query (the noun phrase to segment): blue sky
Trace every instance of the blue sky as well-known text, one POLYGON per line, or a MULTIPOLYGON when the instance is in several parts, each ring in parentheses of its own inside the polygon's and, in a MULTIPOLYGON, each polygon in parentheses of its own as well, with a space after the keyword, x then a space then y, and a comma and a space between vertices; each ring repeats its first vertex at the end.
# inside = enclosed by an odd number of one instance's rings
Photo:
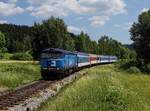
POLYGON ((130 39, 129 29, 133 23, 137 21, 138 15, 143 11, 147 11, 150 7, 150 0, 0 0, 0 23, 8 23, 26 25, 33 25, 34 22, 40 22, 44 19, 46 19, 50 17, 50 16, 59 17, 63 19, 66 23, 68 27, 68 31, 72 32, 77 34, 82 30, 88 33, 90 36, 92 40, 97 40, 103 35, 107 35, 125 44, 133 43, 130 39))

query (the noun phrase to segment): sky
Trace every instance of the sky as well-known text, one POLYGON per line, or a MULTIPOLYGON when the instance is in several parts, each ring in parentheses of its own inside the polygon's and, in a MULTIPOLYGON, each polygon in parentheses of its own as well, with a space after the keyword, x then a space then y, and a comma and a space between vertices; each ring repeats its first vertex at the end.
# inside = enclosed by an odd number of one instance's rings
POLYGON ((133 23, 137 22, 138 16, 141 13, 148 10, 150 7, 150 0, 0 0, 0 24, 7 23, 22 25, 28 25, 32 26, 35 22, 39 22, 39 24, 42 20, 47 19, 52 16, 62 18, 65 22, 67 26, 68 31, 73 33, 78 34, 82 31, 83 31, 89 34, 92 40, 96 40, 97 41, 101 36, 106 35, 111 37, 123 43, 124 44, 129 44, 133 42, 130 39, 130 35, 129 30, 133 23))

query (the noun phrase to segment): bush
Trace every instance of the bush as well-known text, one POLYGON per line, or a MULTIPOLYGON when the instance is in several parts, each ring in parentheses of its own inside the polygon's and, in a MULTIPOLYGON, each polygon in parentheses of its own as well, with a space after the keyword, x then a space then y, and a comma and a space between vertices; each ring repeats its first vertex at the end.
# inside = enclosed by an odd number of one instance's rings
POLYGON ((0 59, 7 60, 9 60, 13 55, 14 54, 6 53, 0 53, 0 59))
POLYGON ((28 53, 16 53, 10 58, 13 60, 33 60, 33 57, 28 53))
POLYGON ((127 71, 130 73, 141 73, 141 72, 137 67, 133 66, 131 66, 127 71))
POLYGON ((150 73, 150 63, 148 63, 147 66, 147 72, 150 73))
POLYGON ((4 53, 4 55, 3 59, 9 60, 13 55, 13 54, 8 53, 4 53))
POLYGON ((120 68, 127 70, 128 69, 133 66, 133 67, 137 67, 139 63, 135 60, 128 60, 126 61, 122 61, 120 64, 120 68))

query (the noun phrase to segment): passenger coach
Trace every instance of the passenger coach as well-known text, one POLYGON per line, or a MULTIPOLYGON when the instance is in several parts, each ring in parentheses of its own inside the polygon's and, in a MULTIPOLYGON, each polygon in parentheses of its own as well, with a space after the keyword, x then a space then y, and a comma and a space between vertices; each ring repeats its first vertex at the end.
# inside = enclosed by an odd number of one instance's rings
POLYGON ((82 67, 87 66, 91 64, 90 59, 90 58, 89 54, 80 52, 76 52, 77 56, 77 61, 78 67, 82 67))

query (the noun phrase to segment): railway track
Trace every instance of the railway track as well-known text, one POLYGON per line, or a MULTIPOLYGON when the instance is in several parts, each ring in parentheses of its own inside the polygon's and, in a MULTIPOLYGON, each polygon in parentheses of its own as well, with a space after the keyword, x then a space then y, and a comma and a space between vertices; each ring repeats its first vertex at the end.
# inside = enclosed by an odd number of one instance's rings
MULTIPOLYGON (((43 90, 50 86, 52 84, 62 80, 65 78, 70 77, 68 76, 64 76, 63 78, 59 79, 55 79, 51 81, 41 80, 38 81, 24 86, 19 88, 14 89, 16 90, 11 90, 5 91, 0 93, 0 111, 3 110, 9 110, 9 108, 14 107, 12 106, 18 105, 25 101, 27 99, 31 97, 33 96, 31 95, 38 93, 38 92, 43 90)), ((76 72, 80 71, 82 69, 80 69, 76 71, 69 74, 71 75, 76 72)))
MULTIPOLYGON (((40 80, 36 82, 23 86, 14 90, 10 90, 6 91, 0 93, 0 111, 3 110, 8 110, 10 108, 16 106, 14 105, 18 105, 22 103, 29 98, 33 96, 33 94, 35 94, 47 88, 54 83, 58 83, 56 82, 64 80, 64 84, 70 83, 69 80, 69 76, 66 76, 66 77, 56 80, 57 79, 50 81, 40 80)), ((70 76, 71 74, 72 78, 75 78, 76 79, 75 73, 78 72, 84 68, 81 68, 77 70, 76 71, 71 73, 70 76)), ((87 67, 83 67, 85 68, 89 68, 89 66, 87 67)), ((84 73, 81 73, 81 75, 84 75, 84 73)), ((91 66, 93 67, 96 65, 91 66)), ((80 75, 79 73, 78 75, 80 75)))
POLYGON ((21 104, 19 103, 22 102, 33 95, 34 94, 48 87, 50 84, 56 82, 54 81, 48 81, 40 80, 32 84, 25 86, 24 86, 13 91, 9 91, 5 93, 0 95, 0 110, 8 110, 9 107, 13 107, 15 105, 21 104))

